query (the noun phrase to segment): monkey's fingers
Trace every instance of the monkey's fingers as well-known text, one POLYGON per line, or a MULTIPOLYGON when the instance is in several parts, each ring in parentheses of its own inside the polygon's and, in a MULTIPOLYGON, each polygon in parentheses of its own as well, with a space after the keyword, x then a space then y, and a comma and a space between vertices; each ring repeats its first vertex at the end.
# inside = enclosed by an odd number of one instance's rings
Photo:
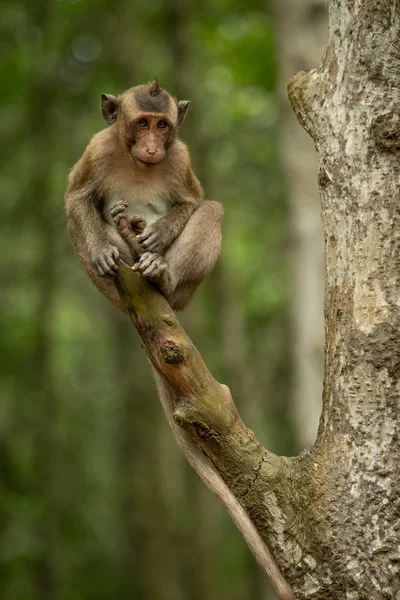
POLYGON ((161 240, 157 238, 153 239, 152 237, 151 239, 145 242, 146 243, 141 245, 144 249, 153 253, 159 253, 162 251, 162 247, 161 240))
POLYGON ((104 275, 114 276, 118 272, 119 268, 116 262, 119 257, 119 251, 115 246, 111 246, 104 249, 96 256, 93 261, 93 265, 100 276, 106 276, 104 275))
POLYGON ((97 274, 101 276, 105 276, 106 273, 102 265, 98 262, 95 267, 97 274))
POLYGON ((118 261, 119 259, 119 251, 117 247, 113 246, 111 250, 111 254, 115 261, 118 261))
POLYGON ((111 262, 112 261, 108 261, 108 265, 109 267, 115 274, 118 273, 119 269, 119 266, 114 260, 111 262))
POLYGON ((138 240, 144 249, 151 252, 160 252, 162 248, 161 247, 161 237, 159 233, 151 227, 147 227, 145 231, 137 237, 138 240))
POLYGON ((103 257, 98 261, 97 266, 97 270, 99 274, 99 275, 103 276, 107 275, 112 276, 118 271, 118 268, 116 264, 115 266, 117 267, 117 271, 116 271, 109 265, 104 257, 103 257))
POLYGON ((119 267, 115 261, 111 256, 108 256, 103 258, 103 267, 106 274, 112 276, 118 272, 119 271, 119 267))

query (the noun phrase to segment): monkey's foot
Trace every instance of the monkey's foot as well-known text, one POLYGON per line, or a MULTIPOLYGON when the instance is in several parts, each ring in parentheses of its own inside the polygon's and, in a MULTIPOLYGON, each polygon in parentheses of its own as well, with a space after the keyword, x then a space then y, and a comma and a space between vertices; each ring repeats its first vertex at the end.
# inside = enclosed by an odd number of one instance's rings
POLYGON ((146 222, 143 218, 139 216, 135 216, 131 217, 125 212, 128 205, 125 202, 121 201, 115 205, 111 208, 110 213, 118 231, 122 237, 126 238, 133 232, 136 234, 140 234, 144 230, 146 226, 146 222))
POLYGON ((110 213, 115 225, 118 232, 125 241, 129 244, 130 239, 133 238, 133 233, 130 221, 131 221, 130 217, 125 212, 127 204, 123 202, 119 202, 111 208, 110 213))
POLYGON ((126 219, 130 221, 130 217, 125 213, 128 204, 122 201, 120 201, 112 207, 110 211, 110 214, 117 228, 118 228, 121 219, 126 219))
POLYGON ((141 253, 141 249, 136 238, 136 234, 141 232, 146 227, 146 222, 139 216, 130 217, 125 211, 127 207, 127 204, 123 202, 119 202, 111 208, 110 214, 116 226, 117 231, 121 237, 127 244, 131 251, 133 261, 136 261, 141 253))
POLYGON ((140 216, 135 216, 131 217, 131 226, 133 230, 136 234, 139 234, 143 232, 147 225, 146 221, 140 216))
POLYGON ((138 263, 134 265, 133 269, 139 272, 147 279, 158 284, 162 287, 162 283, 167 280, 168 276, 167 268, 167 264, 162 256, 156 253, 146 252, 141 255, 138 263))

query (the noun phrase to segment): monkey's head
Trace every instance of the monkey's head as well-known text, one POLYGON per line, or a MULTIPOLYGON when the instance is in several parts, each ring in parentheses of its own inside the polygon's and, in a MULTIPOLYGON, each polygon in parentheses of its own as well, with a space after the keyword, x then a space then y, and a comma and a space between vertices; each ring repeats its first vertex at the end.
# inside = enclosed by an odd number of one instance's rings
POLYGON ((116 124, 117 129, 120 140, 133 159, 141 164, 154 165, 161 162, 176 138, 178 128, 183 121, 191 101, 177 101, 161 88, 156 79, 151 83, 134 87, 126 91, 118 97, 107 94, 101 94, 101 106, 103 117, 108 124, 116 124))

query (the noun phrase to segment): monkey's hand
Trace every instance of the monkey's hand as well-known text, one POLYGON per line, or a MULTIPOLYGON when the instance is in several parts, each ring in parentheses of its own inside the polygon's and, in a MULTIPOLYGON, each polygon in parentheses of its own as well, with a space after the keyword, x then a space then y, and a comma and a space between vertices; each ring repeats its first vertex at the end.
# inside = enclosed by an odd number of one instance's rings
POLYGON ((168 249, 174 240, 174 236, 171 235, 169 229, 164 222, 164 227, 160 221, 146 227, 142 233, 136 237, 142 248, 148 252, 162 254, 168 249))
POLYGON ((109 244, 103 248, 99 251, 95 252, 92 259, 92 264, 96 272, 101 276, 115 276, 119 269, 117 262, 119 258, 119 251, 117 247, 109 244))
POLYGON ((141 255, 138 263, 134 265, 133 269, 139 272, 147 279, 148 279, 154 283, 159 284, 162 289, 163 285, 169 278, 167 270, 167 265, 162 256, 157 253, 146 252, 141 255))

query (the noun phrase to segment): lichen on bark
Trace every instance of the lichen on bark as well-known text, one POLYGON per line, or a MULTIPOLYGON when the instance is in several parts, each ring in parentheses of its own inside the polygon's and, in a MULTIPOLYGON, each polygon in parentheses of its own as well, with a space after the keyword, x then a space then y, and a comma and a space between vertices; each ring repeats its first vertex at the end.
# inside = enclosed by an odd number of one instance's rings
POLYGON ((400 591, 398 531, 400 527, 397 494, 400 485, 399 468, 400 448, 398 436, 399 370, 399 347, 396 343, 400 324, 399 250, 397 236, 399 229, 399 118, 399 92, 393 81, 393 73, 399 73, 400 54, 393 51, 393 39, 398 38, 399 6, 397 2, 371 1, 365 2, 330 2, 331 25, 327 52, 322 66, 311 74, 296 77, 289 87, 293 105, 301 120, 305 122, 320 104, 320 115, 310 130, 316 142, 320 164, 319 178, 325 239, 326 279, 325 313, 326 327, 325 375, 323 412, 315 451, 319 459, 319 476, 323 481, 323 500, 317 511, 326 515, 320 527, 330 548, 329 562, 336 581, 341 581, 343 598, 395 598, 400 591))

